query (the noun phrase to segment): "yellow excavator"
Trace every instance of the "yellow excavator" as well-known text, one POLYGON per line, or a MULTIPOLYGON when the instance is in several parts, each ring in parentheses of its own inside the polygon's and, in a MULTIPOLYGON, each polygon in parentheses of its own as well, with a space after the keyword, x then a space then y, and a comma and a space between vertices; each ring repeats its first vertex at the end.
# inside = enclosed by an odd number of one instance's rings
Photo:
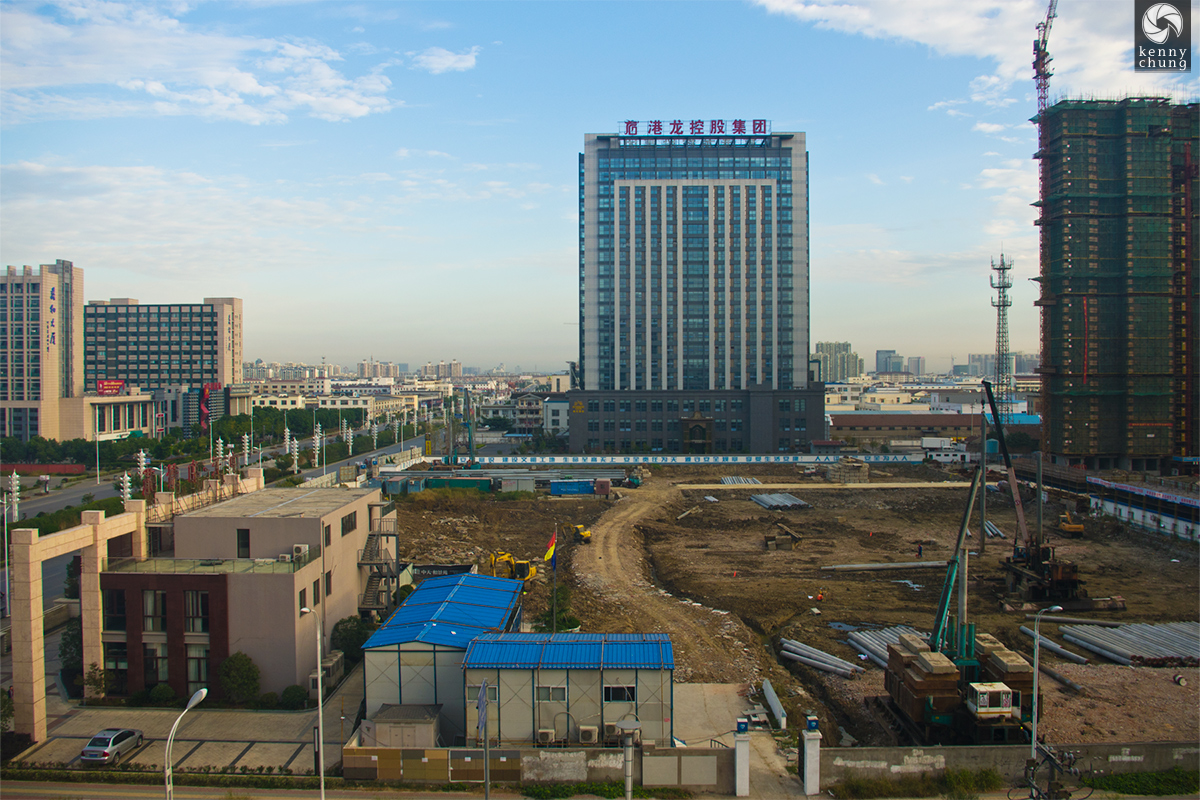
POLYGON ((498 552, 491 555, 491 566, 493 576, 498 577, 514 579, 523 581, 527 587, 537 574, 536 566, 528 560, 517 560, 512 554, 505 552, 498 552))
POLYGON ((1059 517, 1059 531, 1074 538, 1081 537, 1084 533, 1084 526, 1082 521, 1076 521, 1072 516, 1070 511, 1066 509, 1066 512, 1059 517))
POLYGON ((586 529, 586 526, 582 525, 574 525, 573 527, 575 544, 590 544, 592 535, 591 531, 586 529))

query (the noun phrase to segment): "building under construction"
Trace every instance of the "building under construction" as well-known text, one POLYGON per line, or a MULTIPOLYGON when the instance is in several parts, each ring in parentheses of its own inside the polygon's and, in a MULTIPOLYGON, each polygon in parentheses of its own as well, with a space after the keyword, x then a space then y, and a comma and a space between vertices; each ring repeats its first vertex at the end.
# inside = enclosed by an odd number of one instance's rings
POLYGON ((1129 98, 1115 101, 1066 100, 1047 108, 1037 119, 1041 126, 1040 269, 1042 325, 1043 448, 1056 463, 1093 469, 1115 468, 1164 473, 1194 469, 1200 446, 1197 424, 1197 291, 1195 242, 1199 104, 1176 105, 1163 98, 1129 98))

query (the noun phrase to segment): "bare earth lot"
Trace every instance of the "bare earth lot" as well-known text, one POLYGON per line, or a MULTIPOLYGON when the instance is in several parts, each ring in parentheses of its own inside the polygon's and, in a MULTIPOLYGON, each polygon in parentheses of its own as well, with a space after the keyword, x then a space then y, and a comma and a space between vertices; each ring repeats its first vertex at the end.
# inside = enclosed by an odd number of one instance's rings
MULTIPOLYGON (((541 558, 555 524, 591 523, 593 544, 575 547, 560 530, 558 580, 573 589, 572 608, 589 632, 670 632, 675 648, 677 681, 754 684, 769 676, 792 713, 816 710, 828 732, 840 726, 861 744, 885 744, 888 740, 864 705, 864 698, 884 694, 881 670, 868 663, 866 675, 851 681, 776 660, 773 644, 783 634, 851 661, 857 655, 835 624, 870 627, 903 624, 929 631, 945 574, 944 568, 870 572, 827 572, 819 567, 832 564, 945 560, 950 556, 967 496, 965 488, 818 488, 830 484, 790 466, 659 468, 637 490, 620 490, 621 499, 547 499, 502 503, 483 500, 449 501, 420 495, 400 505, 401 554, 422 561, 477 561, 486 574, 489 551, 506 550, 521 558, 541 558), (754 489, 689 489, 733 474, 794 486, 785 490, 813 505, 810 509, 770 513, 748 500, 754 489), (794 551, 766 551, 763 535, 780 532, 779 522, 803 537, 794 551)), ((1047 664, 1088 689, 1081 698, 1043 676, 1044 713, 1040 728, 1053 740, 1071 742, 1200 741, 1200 671, 1119 667, 1096 659, 1086 667, 1066 663, 1043 651, 1047 664), (1185 687, 1171 681, 1176 673, 1188 679, 1185 687)), ((1134 622, 1200 620, 1200 576, 1196 547, 1089 522, 1083 539, 1065 539, 1050 530, 1060 507, 1046 509, 1046 530, 1060 557, 1078 562, 1090 597, 1124 596, 1125 612, 1089 612, 1095 618, 1134 622)), ((1012 649, 1031 655, 1031 640, 1019 632, 1025 613, 1001 611, 1003 577, 999 563, 1010 553, 1016 525, 1010 498, 990 491, 987 517, 1011 537, 990 540, 970 560, 971 592, 969 612, 980 633, 991 633, 1012 649)), ((927 483, 967 480, 965 476, 931 468, 889 465, 872 473, 872 481, 927 483)), ((527 619, 541 612, 550 592, 540 580, 527 599, 527 619)), ((1062 644, 1055 624, 1043 622, 1042 633, 1062 644)), ((978 550, 978 510, 972 519, 973 553, 978 550)))

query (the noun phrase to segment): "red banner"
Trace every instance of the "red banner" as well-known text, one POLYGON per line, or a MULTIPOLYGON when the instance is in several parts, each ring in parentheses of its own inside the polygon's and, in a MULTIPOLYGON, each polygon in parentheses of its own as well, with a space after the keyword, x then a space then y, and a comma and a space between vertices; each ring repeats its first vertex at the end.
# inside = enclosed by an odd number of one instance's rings
POLYGON ((102 396, 112 396, 119 395, 125 386, 125 381, 121 379, 101 379, 97 381, 97 393, 102 396))

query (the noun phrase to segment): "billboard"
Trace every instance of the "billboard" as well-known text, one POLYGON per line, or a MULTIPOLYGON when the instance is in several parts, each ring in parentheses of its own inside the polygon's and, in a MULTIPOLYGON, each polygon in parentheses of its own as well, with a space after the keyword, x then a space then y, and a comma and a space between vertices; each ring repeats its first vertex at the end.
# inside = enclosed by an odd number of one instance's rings
POLYGON ((102 396, 114 396, 119 395, 124 388, 126 382, 122 379, 99 379, 97 382, 97 393, 102 396))

